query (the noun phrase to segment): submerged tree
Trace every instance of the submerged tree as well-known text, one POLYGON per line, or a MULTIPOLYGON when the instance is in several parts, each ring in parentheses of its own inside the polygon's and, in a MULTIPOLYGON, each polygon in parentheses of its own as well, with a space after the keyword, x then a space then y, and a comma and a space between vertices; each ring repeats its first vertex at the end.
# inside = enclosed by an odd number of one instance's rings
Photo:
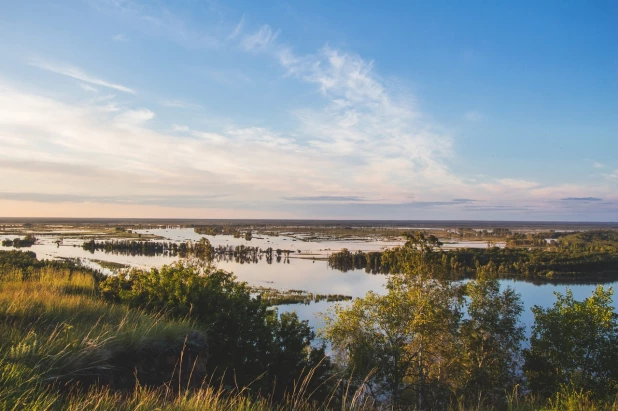
POLYGON ((13 240, 8 239, 8 238, 2 241, 2 246, 19 248, 24 247, 30 247, 36 243, 37 239, 33 234, 28 234, 22 239, 18 238, 14 238, 13 240))

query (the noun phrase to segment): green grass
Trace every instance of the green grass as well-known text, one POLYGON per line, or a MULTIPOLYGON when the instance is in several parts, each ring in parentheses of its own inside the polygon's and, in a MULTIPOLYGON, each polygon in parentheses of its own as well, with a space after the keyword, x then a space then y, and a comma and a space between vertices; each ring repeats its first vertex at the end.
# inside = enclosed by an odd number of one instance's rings
MULTIPOLYGON (((111 305, 99 300, 96 296, 94 279, 90 273, 53 269, 42 269, 28 281, 21 281, 18 273, 5 273, 0 286, 0 388, 0 409, 12 407, 23 402, 25 398, 33 399, 46 397, 46 401, 58 402, 48 399, 52 385, 55 390, 69 390, 77 386, 88 387, 100 381, 112 382, 118 373, 131 375, 132 370, 122 368, 131 364, 130 358, 138 360, 147 352, 169 353, 182 350, 185 336, 201 331, 190 321, 173 321, 160 316, 153 316, 118 305, 111 305)), ((116 379, 115 384, 129 387, 135 383, 125 377, 126 382, 116 379)), ((140 366, 139 361, 132 365, 140 366)))

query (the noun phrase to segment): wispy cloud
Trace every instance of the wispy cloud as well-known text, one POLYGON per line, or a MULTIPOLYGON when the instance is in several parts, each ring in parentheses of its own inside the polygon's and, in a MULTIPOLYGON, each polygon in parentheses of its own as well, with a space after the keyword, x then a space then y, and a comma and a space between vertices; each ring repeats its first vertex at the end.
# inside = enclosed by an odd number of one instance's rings
POLYGON ((618 180, 618 169, 616 169, 611 173, 607 174, 603 174, 603 176, 610 180, 618 180))
POLYGON ((451 138, 432 124, 422 119, 422 115, 412 99, 389 88, 375 71, 373 62, 366 61, 357 55, 326 47, 314 55, 298 56, 285 46, 275 45, 272 52, 286 71, 287 75, 315 85, 327 102, 322 109, 308 108, 295 111, 301 125, 300 133, 308 138, 308 146, 338 162, 349 170, 355 181, 379 188, 378 197, 402 200, 415 191, 422 191, 439 181, 441 185, 459 185, 460 179, 448 171, 442 160, 450 156, 451 138))
POLYGON ((187 109, 195 109, 203 107, 198 104, 192 103, 177 99, 171 99, 169 100, 164 100, 160 101, 160 104, 166 107, 180 108, 187 109))
POLYGON ((283 197, 284 200, 297 201, 326 201, 347 202, 352 202, 365 201, 365 199, 357 196, 298 196, 294 197, 283 197))
POLYGON ((68 65, 58 65, 43 61, 31 62, 30 65, 55 73, 74 78, 78 80, 97 85, 113 89, 127 93, 135 94, 135 90, 122 85, 109 82, 86 73, 79 68, 68 65))
POLYGON ((528 189, 533 188, 539 186, 539 183, 531 181, 515 179, 499 179, 498 182, 505 187, 509 188, 518 189, 528 189))
POLYGON ((533 207, 519 206, 498 205, 490 206, 492 205, 486 206, 479 206, 474 205, 468 206, 463 207, 463 210, 469 212, 497 212, 502 213, 511 212, 509 213, 516 212, 523 212, 530 213, 533 209, 533 207))
POLYGON ((27 192, 0 192, 0 200, 32 201, 46 203, 92 203, 115 204, 158 205, 156 206, 191 207, 195 207, 212 206, 218 203, 213 200, 229 197, 227 194, 217 195, 133 195, 111 196, 80 194, 58 194, 27 192))
POLYGON ((564 201, 582 201, 586 202, 595 201, 602 201, 602 199, 601 198, 591 197, 568 197, 566 198, 562 198, 559 200, 564 201))
POLYGON ((190 130, 188 126, 184 125, 173 124, 172 127, 172 131, 181 132, 187 132, 190 130))
POLYGON ((99 91, 98 89, 88 84, 84 83, 80 83, 79 86, 85 91, 93 93, 98 93, 99 91))
POLYGON ((280 33, 280 30, 273 31, 269 25, 266 24, 262 26, 257 31, 244 37, 241 43, 242 46, 245 51, 260 51, 266 48, 270 44, 274 42, 280 33))
POLYGON ((139 125, 155 117, 155 113, 148 109, 143 108, 141 109, 131 110, 127 110, 116 116, 116 120, 118 124, 131 126, 134 125, 139 125))
POLYGON ((150 35, 163 36, 187 48, 198 48, 217 49, 225 40, 225 36, 219 33, 221 23, 217 22, 219 16, 213 13, 214 21, 210 22, 205 22, 198 28, 191 27, 179 16, 172 12, 170 8, 162 7, 156 2, 125 0, 104 0, 91 3, 94 8, 103 12, 117 15, 131 22, 132 29, 138 29, 150 35), (202 29, 206 26, 210 29, 202 29))
POLYGON ((595 168, 603 168, 606 166, 602 163, 594 161, 592 166, 595 168))
POLYGON ((244 15, 242 17, 231 33, 229 35, 227 39, 232 40, 238 37, 242 32, 245 20, 245 19, 244 15))

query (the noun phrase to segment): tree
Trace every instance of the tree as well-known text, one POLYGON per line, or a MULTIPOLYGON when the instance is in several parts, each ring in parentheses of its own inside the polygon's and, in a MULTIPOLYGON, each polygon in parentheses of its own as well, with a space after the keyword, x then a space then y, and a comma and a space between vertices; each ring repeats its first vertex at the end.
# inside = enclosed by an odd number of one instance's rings
POLYGON ((618 393, 618 325, 618 317, 612 306, 613 289, 605 290, 602 286, 598 286, 591 296, 583 301, 575 301, 571 290, 567 290, 566 295, 555 293, 557 300, 552 307, 546 309, 538 306, 533 307, 535 322, 532 331, 529 349, 525 350, 525 373, 531 389, 539 394, 549 397, 563 385, 571 385, 576 389, 589 390, 599 396, 607 395, 612 396, 618 393))
POLYGON ((462 321, 460 332, 463 374, 460 389, 465 398, 476 402, 484 397, 493 404, 499 404, 505 397, 505 391, 511 390, 517 381, 516 369, 521 359, 521 343, 524 339, 524 326, 518 322, 523 309, 520 296, 510 287, 500 293, 498 280, 482 277, 477 280, 469 282, 466 287, 466 293, 469 298, 467 306, 467 318, 462 321))
POLYGON ((194 244, 193 251, 193 255, 198 258, 209 262, 213 261, 215 256, 215 252, 210 242, 207 238, 203 237, 199 241, 194 244))
POLYGON ((279 400, 287 393, 292 392, 298 382, 310 374, 311 378, 305 387, 305 392, 313 393, 312 398, 318 400, 325 400, 330 392, 331 363, 325 354, 325 347, 312 347, 311 345, 315 338, 315 334, 306 320, 301 321, 295 312, 286 312, 279 316, 273 315, 269 317, 268 324, 273 331, 273 342, 268 363, 268 374, 273 387, 270 391, 274 399, 279 400))
POLYGON ((355 299, 350 307, 338 306, 326 320, 325 336, 330 341, 340 363, 346 365, 349 373, 355 373, 357 383, 370 373, 369 387, 376 398, 389 397, 395 407, 411 405, 419 409, 430 408, 441 409, 449 407, 454 395, 463 396, 465 400, 485 398, 493 404, 502 405, 505 390, 511 389, 517 378, 516 370, 520 354, 520 344, 524 337, 523 327, 517 322, 523 309, 519 295, 510 288, 501 292, 498 281, 482 277, 463 286, 441 279, 446 265, 442 254, 434 252, 439 243, 437 239, 418 234, 410 235, 405 245, 386 253, 383 262, 396 265, 403 272, 389 276, 387 284, 387 294, 383 296, 370 292, 363 298, 355 299), (462 319, 465 294, 468 294, 467 318, 462 319))
POLYGON ((420 235, 410 237, 405 246, 398 250, 397 259, 406 254, 406 259, 399 259, 405 272, 388 277, 387 295, 381 296, 369 291, 365 297, 354 300, 350 307, 337 306, 332 314, 326 318, 326 326, 323 331, 341 362, 347 366, 348 372, 357 378, 357 383, 369 375, 368 384, 371 392, 376 398, 389 396, 394 404, 417 403, 421 410, 428 403, 435 405, 440 398, 444 401, 450 367, 454 364, 452 347, 461 315, 460 310, 461 300, 457 288, 450 283, 430 278, 433 265, 429 264, 433 247, 432 240, 420 235), (408 259, 414 259, 410 265, 408 259))
POLYGON ((441 254, 434 251, 441 248, 442 243, 433 235, 426 236, 421 232, 403 233, 406 240, 404 246, 393 248, 385 251, 382 255, 380 264, 384 272, 399 273, 405 273, 409 275, 422 275, 426 277, 436 278, 440 278, 444 277, 445 271, 441 264, 437 264, 438 260, 441 260, 441 254))

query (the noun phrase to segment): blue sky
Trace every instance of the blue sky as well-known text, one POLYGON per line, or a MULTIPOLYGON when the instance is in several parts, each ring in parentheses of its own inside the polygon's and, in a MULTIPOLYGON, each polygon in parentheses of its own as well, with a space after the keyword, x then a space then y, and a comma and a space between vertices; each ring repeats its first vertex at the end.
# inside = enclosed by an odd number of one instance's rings
POLYGON ((468 219, 618 221, 618 6, 616 2, 358 2, 141 1, 110 0, 106 1, 4 2, 0 7, 0 167, 0 216, 420 219, 468 219))

